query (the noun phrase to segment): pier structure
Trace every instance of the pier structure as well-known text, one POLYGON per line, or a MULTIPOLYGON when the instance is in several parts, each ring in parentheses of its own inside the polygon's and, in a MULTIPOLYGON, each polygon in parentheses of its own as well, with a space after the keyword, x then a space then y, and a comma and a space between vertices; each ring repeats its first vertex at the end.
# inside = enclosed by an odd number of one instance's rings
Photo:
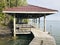
POLYGON ((32 41, 31 41, 29 45, 56 45, 56 43, 54 37, 53 37, 46 32, 40 31, 40 30, 35 28, 31 28, 31 32, 33 33, 34 37, 32 41))
POLYGON ((57 10, 49 9, 48 8, 44 8, 44 7, 38 7, 38 6, 34 6, 34 5, 26 5, 26 6, 21 6, 21 7, 12 7, 12 8, 7 8, 3 10, 3 13, 5 13, 8 14, 14 17, 13 23, 14 22, 14 37, 16 37, 16 34, 21 34, 21 30, 25 30, 25 31, 23 32, 23 34, 26 34, 27 32, 29 32, 29 33, 32 32, 34 34, 34 38, 30 44, 30 45, 48 45, 49 44, 50 45, 51 42, 51 45, 55 45, 55 41, 54 41, 54 38, 52 38, 52 36, 48 35, 48 33, 46 32, 46 16, 56 13, 57 13, 57 10), (18 17, 19 19, 32 19, 34 21, 31 23, 31 25, 23 24, 23 25, 19 24, 18 25, 16 24, 16 20, 18 17), (36 28, 38 26, 34 24, 38 22, 40 26, 40 17, 44 17, 44 30, 43 31, 40 31, 40 29, 36 28), (39 21, 37 21, 37 17, 39 21), (18 29, 18 32, 17 32, 17 29, 18 29), (26 31, 26 30, 29 30, 29 31, 26 31), (39 43, 39 40, 41 40, 39 43), (17 28, 16 25, 18 26, 17 28), (46 40, 48 41, 46 42, 46 40), (47 43, 48 42, 48 44, 47 43), (33 23, 34 22, 34 23, 33 23), (33 24, 32 24, 33 23, 33 24), (20 25, 21 25, 21 26, 20 25), (25 26, 24 26, 25 25, 25 26), (19 27, 19 28, 18 27, 19 27), (30 30, 29 29, 30 29, 30 30), (26 33, 25 32, 26 32, 26 33), (42 39, 42 40, 41 39, 42 39), (47 39, 48 39, 48 40, 47 39), (51 39, 51 40, 50 40, 51 39), (37 44, 36 44, 37 43, 37 44))

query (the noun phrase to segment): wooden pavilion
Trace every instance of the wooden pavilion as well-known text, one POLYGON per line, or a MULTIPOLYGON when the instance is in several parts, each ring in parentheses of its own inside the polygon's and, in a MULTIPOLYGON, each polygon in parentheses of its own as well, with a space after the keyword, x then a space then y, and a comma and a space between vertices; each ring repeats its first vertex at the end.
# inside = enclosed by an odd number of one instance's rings
MULTIPOLYGON (((16 24, 15 26, 16 22, 16 18, 33 18, 31 19, 39 18, 40 20, 40 17, 44 17, 44 33, 46 30, 46 23, 45 19, 46 21, 46 16, 52 14, 57 13, 57 10, 50 9, 42 7, 40 7, 32 5, 28 5, 26 6, 16 7, 8 8, 3 10, 3 13, 10 14, 13 16, 14 16, 14 38, 16 35, 16 24)), ((40 22, 40 21, 39 20, 39 22, 40 22)))

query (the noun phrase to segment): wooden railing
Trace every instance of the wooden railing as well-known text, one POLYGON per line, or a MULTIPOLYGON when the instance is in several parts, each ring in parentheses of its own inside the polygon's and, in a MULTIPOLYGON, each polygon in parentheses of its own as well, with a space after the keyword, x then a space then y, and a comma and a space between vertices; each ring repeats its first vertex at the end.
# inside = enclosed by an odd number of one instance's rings
POLYGON ((16 24, 16 33, 30 33, 31 31, 31 25, 25 24, 16 24))

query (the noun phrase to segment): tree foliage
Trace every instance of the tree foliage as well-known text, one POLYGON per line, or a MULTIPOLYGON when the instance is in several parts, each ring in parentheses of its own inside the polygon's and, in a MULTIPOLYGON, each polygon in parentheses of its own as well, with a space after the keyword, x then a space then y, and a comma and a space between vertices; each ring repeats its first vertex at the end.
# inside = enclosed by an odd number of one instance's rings
MULTIPOLYGON (((6 19, 8 19, 7 22, 9 20, 10 21, 7 17, 7 15, 2 13, 2 12, 5 8, 12 7, 22 6, 27 5, 27 1, 25 0, 0 0, 0 22, 1 22, 6 23, 6 19)), ((10 18, 11 20, 11 15, 10 18)), ((9 17, 9 16, 8 15, 8 17, 9 17)), ((1 24, 2 23, 0 23, 0 24, 1 24)))
POLYGON ((25 0, 21 0, 19 1, 20 0, 16 1, 19 2, 17 4, 18 6, 22 6, 27 5, 27 1, 25 0))
POLYGON ((5 18, 5 16, 2 12, 2 11, 4 8, 4 2, 1 0, 0 1, 0 25, 5 18))
POLYGON ((9 0, 5 2, 8 4, 5 5, 12 7, 22 6, 27 5, 27 1, 25 0, 9 0), (7 3, 7 2, 8 2, 9 3, 7 3))
POLYGON ((4 3, 0 0, 0 12, 1 14, 4 6, 4 3))

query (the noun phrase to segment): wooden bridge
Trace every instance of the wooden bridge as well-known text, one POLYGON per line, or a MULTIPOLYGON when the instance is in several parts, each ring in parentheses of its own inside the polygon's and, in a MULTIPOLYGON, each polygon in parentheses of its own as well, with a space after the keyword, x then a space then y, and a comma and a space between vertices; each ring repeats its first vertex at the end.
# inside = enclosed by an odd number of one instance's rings
POLYGON ((50 35, 49 36, 48 32, 44 32, 35 28, 31 28, 31 32, 33 33, 34 37, 30 44, 28 45, 56 45, 55 39, 50 35))

